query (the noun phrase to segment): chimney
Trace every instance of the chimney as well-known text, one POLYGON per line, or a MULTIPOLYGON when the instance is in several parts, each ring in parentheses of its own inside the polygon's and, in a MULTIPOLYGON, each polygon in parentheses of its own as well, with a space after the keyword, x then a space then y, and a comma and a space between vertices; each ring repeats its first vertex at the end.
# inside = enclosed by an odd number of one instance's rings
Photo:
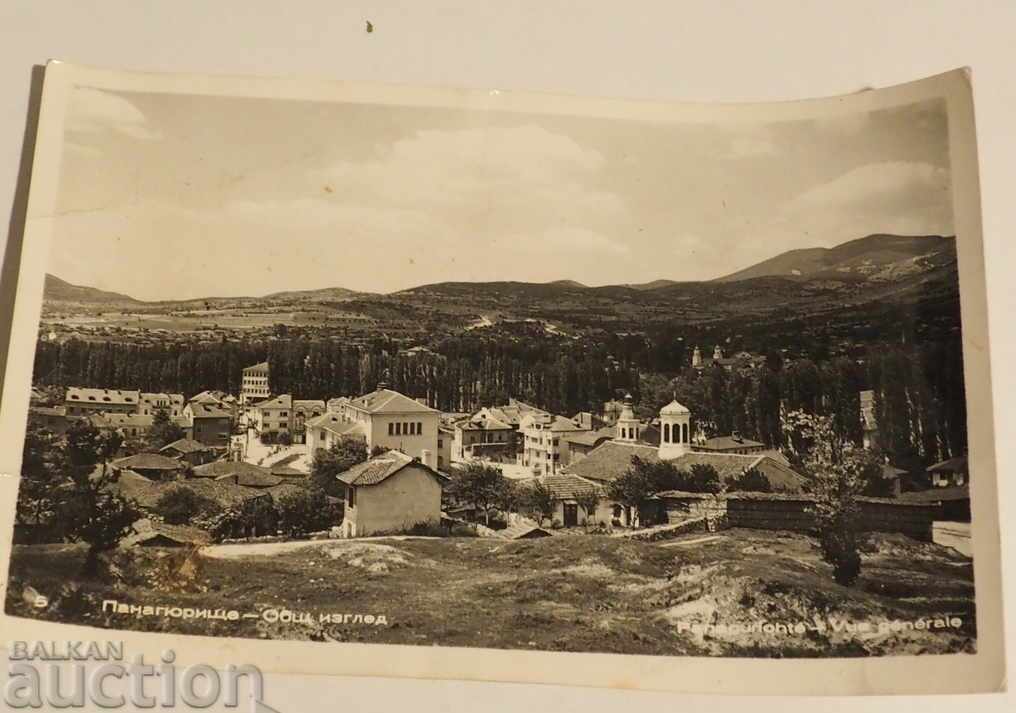
POLYGON ((423 449, 421 452, 421 460, 423 464, 431 468, 437 468, 433 460, 433 455, 431 450, 427 449, 423 449))

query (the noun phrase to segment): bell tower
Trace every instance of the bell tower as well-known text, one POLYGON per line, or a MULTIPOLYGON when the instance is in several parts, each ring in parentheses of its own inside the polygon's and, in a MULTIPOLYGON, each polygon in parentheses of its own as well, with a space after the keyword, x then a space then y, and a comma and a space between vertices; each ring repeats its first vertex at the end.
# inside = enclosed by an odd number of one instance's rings
POLYGON ((660 422, 661 432, 660 437, 659 456, 661 460, 670 460, 691 452, 690 410, 675 400, 662 408, 660 412, 660 422))
POLYGON ((616 425, 616 433, 615 440, 627 442, 636 442, 640 434, 641 424, 634 414, 633 407, 633 400, 631 394, 626 394, 621 412, 616 425))

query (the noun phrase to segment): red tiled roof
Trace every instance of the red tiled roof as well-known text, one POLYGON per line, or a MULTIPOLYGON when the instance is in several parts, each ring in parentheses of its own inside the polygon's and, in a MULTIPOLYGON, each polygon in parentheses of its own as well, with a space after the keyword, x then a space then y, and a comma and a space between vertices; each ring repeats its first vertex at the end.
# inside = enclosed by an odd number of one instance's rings
POLYGON ((183 464, 178 460, 154 453, 140 453, 134 455, 112 461, 111 464, 114 468, 120 469, 143 470, 179 470, 183 468, 183 464))
POLYGON ((391 389, 380 389, 356 398, 350 399, 349 403, 353 406, 371 413, 408 414, 413 413, 437 413, 435 410, 411 398, 391 389))
POLYGON ((160 452, 171 450, 175 450, 183 454, 206 451, 210 449, 208 446, 192 439, 183 438, 172 442, 161 448, 160 452))
POLYGON ((336 479, 348 485, 364 486, 378 484, 410 465, 414 465, 422 468, 436 477, 440 481, 446 481, 447 477, 425 465, 421 462, 397 451, 388 451, 388 452, 354 466, 344 473, 338 475, 336 479))

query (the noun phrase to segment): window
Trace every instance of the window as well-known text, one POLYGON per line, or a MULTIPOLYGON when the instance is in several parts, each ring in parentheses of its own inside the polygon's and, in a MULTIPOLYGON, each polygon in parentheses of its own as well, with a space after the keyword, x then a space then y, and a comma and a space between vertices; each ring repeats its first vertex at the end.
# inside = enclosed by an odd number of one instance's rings
POLYGON ((671 428, 670 424, 664 424, 663 437, 664 442, 669 443, 671 436, 671 428))
POLYGON ((348 502, 349 507, 356 507, 356 496, 355 498, 356 491, 355 486, 350 485, 347 490, 348 502))
POLYGON ((389 423, 388 424, 388 435, 394 435, 395 429, 395 424, 391 422, 389 423))
POLYGON ((417 422, 416 427, 416 431, 417 435, 423 434, 422 433, 422 422, 417 422))
POLYGON ((398 421, 395 425, 395 435, 401 435, 402 433, 402 423, 398 421))

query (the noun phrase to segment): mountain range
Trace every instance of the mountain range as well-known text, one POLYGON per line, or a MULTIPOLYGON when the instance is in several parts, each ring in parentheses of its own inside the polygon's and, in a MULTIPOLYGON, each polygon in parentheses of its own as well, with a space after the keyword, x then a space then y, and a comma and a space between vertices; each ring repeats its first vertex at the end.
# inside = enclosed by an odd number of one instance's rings
POLYGON ((771 282, 772 278, 795 282, 826 283, 847 283, 854 282, 889 283, 925 273, 955 262, 955 242, 953 237, 875 234, 849 241, 832 248, 807 248, 788 251, 749 267, 708 282, 684 282, 662 279, 640 284, 626 284, 592 287, 567 279, 546 283, 510 282, 447 282, 423 285, 387 295, 358 292, 339 287, 276 292, 262 297, 212 297, 197 299, 147 302, 119 293, 69 283, 53 275, 46 274, 44 298, 48 304, 145 308, 149 307, 184 308, 212 303, 219 308, 255 302, 275 304, 319 304, 378 298, 403 301, 417 297, 454 297, 465 299, 487 296, 541 299, 568 297, 621 297, 629 295, 638 299, 677 297, 689 291, 724 294, 743 292, 749 285, 722 287, 731 283, 751 283, 751 288, 763 288, 762 280, 777 293, 784 292, 771 282))

